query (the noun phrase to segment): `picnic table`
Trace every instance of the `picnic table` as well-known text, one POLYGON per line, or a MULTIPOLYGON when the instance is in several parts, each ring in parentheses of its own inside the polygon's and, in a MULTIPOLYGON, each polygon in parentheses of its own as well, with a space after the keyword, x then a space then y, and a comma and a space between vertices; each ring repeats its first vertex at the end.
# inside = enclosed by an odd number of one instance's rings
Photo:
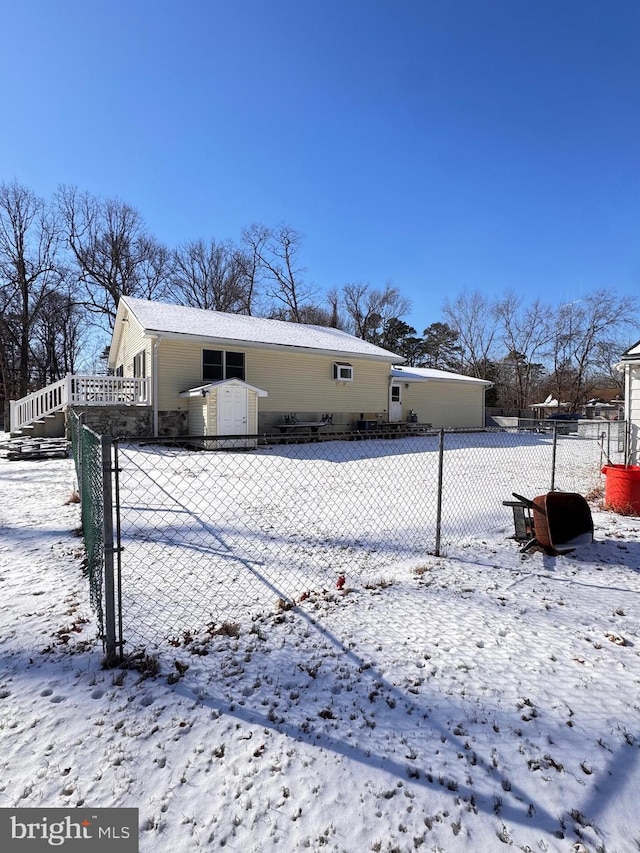
POLYGON ((276 425, 282 435, 296 431, 307 431, 315 433, 318 433, 319 429, 329 425, 327 421, 319 421, 297 421, 280 423, 276 425))

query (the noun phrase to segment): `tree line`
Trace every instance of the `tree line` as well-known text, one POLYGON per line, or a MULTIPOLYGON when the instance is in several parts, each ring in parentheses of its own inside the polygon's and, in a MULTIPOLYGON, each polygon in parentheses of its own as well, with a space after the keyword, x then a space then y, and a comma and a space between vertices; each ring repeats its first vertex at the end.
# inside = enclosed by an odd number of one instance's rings
POLYGON ((65 185, 47 200, 16 181, 0 184, 0 400, 5 403, 5 424, 8 402, 74 372, 103 372, 99 358, 115 319, 120 296, 160 300, 193 307, 337 327, 403 356, 408 365, 454 371, 493 381, 489 404, 524 410, 539 395, 550 393, 576 410, 595 386, 620 382, 612 367, 624 348, 624 334, 636 322, 634 302, 605 289, 558 308, 518 297, 511 291, 493 300, 474 290, 442 302, 442 318, 419 332, 405 321, 412 304, 391 282, 376 288, 368 282, 351 282, 324 289, 312 284, 302 263, 303 235, 288 225, 249 225, 236 240, 198 237, 171 248, 151 234, 140 212, 120 199, 104 199, 65 185))

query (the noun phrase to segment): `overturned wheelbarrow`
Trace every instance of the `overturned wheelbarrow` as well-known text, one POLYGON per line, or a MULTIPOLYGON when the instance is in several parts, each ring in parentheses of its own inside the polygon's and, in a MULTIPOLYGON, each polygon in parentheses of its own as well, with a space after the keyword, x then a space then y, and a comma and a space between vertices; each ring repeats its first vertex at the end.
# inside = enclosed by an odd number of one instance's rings
POLYGON ((578 493, 559 492, 551 491, 544 495, 537 496, 532 500, 514 493, 517 502, 503 502, 513 508, 517 538, 524 543, 521 548, 523 552, 536 545, 540 546, 549 556, 567 553, 582 545, 593 542, 593 521, 589 506, 585 498, 578 493))

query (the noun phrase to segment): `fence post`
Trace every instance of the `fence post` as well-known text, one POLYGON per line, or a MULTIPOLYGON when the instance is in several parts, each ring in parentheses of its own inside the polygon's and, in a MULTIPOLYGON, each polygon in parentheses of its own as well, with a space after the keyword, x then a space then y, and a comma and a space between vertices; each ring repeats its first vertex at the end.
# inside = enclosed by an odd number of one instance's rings
POLYGON ((115 519, 116 523, 115 534, 116 574, 117 587, 116 592, 117 614, 118 644, 120 651, 120 659, 122 659, 124 646, 123 633, 122 582, 122 568, 121 521, 120 488, 119 440, 117 438, 112 440, 113 450, 114 497, 115 519))
POLYGON ((116 644, 116 616, 114 570, 114 541, 113 518, 112 477, 112 462, 111 439, 107 436, 101 436, 103 501, 103 540, 104 562, 104 622, 106 657, 106 666, 113 666, 117 661, 116 644))
POLYGON ((441 538, 442 512, 443 482, 444 437, 444 428, 441 428, 439 434, 439 447, 438 470, 437 501, 436 524, 435 556, 440 556, 441 538))
POLYGON ((71 416, 75 419, 76 441, 76 467, 78 483, 78 490, 82 506, 83 492, 83 432, 84 425, 83 422, 83 413, 78 415, 71 409, 71 416))
POLYGON ((554 420, 553 429, 552 460, 551 467, 551 478, 550 491, 555 491, 555 478, 556 464, 557 444, 558 426, 558 422, 554 420))

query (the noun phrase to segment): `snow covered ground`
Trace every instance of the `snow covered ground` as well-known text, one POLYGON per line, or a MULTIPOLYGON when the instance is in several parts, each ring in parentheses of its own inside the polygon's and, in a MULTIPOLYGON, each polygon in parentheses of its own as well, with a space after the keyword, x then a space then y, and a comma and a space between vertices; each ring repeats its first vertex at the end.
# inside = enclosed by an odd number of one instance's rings
POLYGON ((82 562, 78 504, 67 503, 76 485, 72 460, 12 462, 0 458, 0 656, 0 806, 126 806, 139 808, 142 853, 225 848, 236 851, 499 851, 505 849, 623 853, 640 849, 640 520, 593 509, 596 542, 566 556, 522 555, 502 528, 451 546, 443 559, 425 555, 347 578, 344 586, 313 592, 292 608, 274 606, 247 623, 231 622, 178 639, 127 669, 104 670, 82 562))

